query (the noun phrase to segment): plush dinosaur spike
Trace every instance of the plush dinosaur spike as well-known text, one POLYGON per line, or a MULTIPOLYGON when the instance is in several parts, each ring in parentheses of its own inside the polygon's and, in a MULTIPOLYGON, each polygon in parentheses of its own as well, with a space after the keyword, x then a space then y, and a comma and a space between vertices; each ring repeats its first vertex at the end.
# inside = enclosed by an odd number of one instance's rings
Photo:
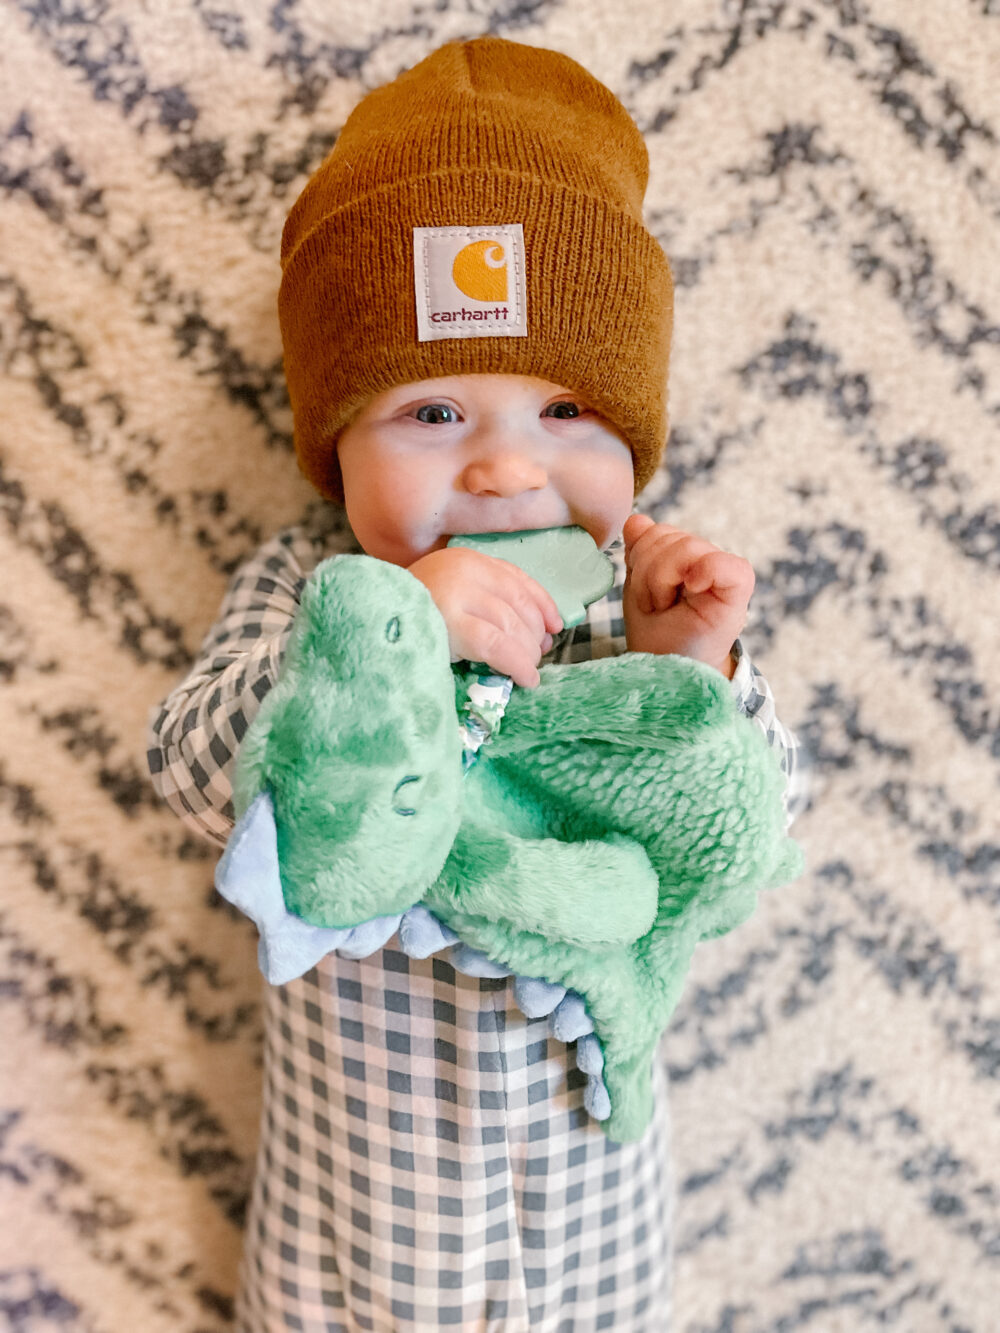
MULTIPOLYGON (((446 626, 424 585, 405 569, 364 556, 339 556, 320 563, 308 581, 278 680, 245 735, 235 770, 234 805, 240 820, 217 872, 217 886, 281 941, 282 966, 289 965, 289 919, 327 930, 331 948, 374 951, 398 928, 401 940, 450 947, 456 965, 515 975, 515 995, 535 1008, 552 1001, 554 1031, 573 1034, 588 1081, 585 1103, 612 1138, 623 1141, 641 1136, 651 1113, 651 1061, 680 993, 697 941, 730 930, 753 911, 758 891, 793 879, 803 870, 802 851, 785 833, 784 774, 762 735, 739 714, 727 680, 709 666, 683 657, 632 653, 568 666, 544 665, 536 690, 512 690, 504 715, 471 767, 465 767, 455 712, 464 694, 449 661, 446 626), (261 810, 262 797, 273 811, 273 835, 261 810)), ((306 971, 322 941, 313 934, 299 962, 306 971)))

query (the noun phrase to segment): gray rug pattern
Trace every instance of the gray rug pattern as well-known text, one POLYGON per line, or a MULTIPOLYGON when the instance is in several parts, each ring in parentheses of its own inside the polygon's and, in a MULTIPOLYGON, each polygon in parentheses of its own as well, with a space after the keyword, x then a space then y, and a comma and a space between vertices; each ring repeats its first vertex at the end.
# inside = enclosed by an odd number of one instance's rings
POLYGON ((758 579, 743 639, 813 760, 813 805, 795 827, 808 859, 801 881, 766 896, 748 924, 701 950, 663 1050, 673 1082, 674 1147, 680 1183, 675 1333, 822 1333, 889 1328, 904 1333, 992 1333, 1000 1324, 1000 578, 1000 5, 994 0, 761 0, 430 2, 3 0, 0 20, 0 1015, 0 1333, 223 1333, 228 1329, 259 1111, 260 1008, 254 930, 213 892, 215 853, 154 798, 145 767, 145 718, 191 663, 233 570, 263 539, 319 503, 295 470, 275 308, 283 217, 359 97, 446 40, 490 32, 568 52, 602 78, 628 105, 651 149, 647 220, 671 257, 677 286, 669 448, 644 507, 752 560, 758 579))

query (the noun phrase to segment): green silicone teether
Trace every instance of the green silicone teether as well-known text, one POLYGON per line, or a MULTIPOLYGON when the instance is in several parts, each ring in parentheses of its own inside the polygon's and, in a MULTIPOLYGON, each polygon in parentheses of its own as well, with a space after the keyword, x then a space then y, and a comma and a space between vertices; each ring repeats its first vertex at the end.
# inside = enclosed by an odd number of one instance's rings
POLYGON ((446 545, 472 549, 506 560, 516 565, 547 589, 555 602, 566 628, 577 625, 585 618, 586 606, 604 596, 614 583, 614 567, 611 559, 600 551, 590 534, 577 525, 510 532, 466 534, 452 536, 446 545))

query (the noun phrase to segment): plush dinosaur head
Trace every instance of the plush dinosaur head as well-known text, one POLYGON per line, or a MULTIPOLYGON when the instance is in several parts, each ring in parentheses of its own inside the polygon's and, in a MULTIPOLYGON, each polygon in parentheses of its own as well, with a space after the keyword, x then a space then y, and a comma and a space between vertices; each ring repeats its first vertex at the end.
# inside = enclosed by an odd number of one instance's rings
POLYGON ((307 922, 323 926, 350 925, 369 916, 373 900, 387 913, 409 907, 439 875, 461 817, 461 753, 446 627, 427 589, 405 569, 363 555, 348 555, 324 561, 323 577, 307 581, 278 681, 245 736, 234 775, 234 806, 239 817, 266 785, 279 812, 278 846, 287 906, 307 922))

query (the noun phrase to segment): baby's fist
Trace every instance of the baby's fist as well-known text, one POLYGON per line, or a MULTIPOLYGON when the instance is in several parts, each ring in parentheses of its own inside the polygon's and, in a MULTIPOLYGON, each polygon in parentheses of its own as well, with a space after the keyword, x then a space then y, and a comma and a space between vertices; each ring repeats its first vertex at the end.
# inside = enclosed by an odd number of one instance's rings
POLYGON ((754 570, 746 559, 721 550, 711 542, 666 523, 655 523, 649 516, 634 514, 624 524, 626 575, 622 598, 627 648, 631 651, 680 654, 708 663, 731 679, 734 669, 730 649, 746 623, 748 606, 755 584, 754 570))

